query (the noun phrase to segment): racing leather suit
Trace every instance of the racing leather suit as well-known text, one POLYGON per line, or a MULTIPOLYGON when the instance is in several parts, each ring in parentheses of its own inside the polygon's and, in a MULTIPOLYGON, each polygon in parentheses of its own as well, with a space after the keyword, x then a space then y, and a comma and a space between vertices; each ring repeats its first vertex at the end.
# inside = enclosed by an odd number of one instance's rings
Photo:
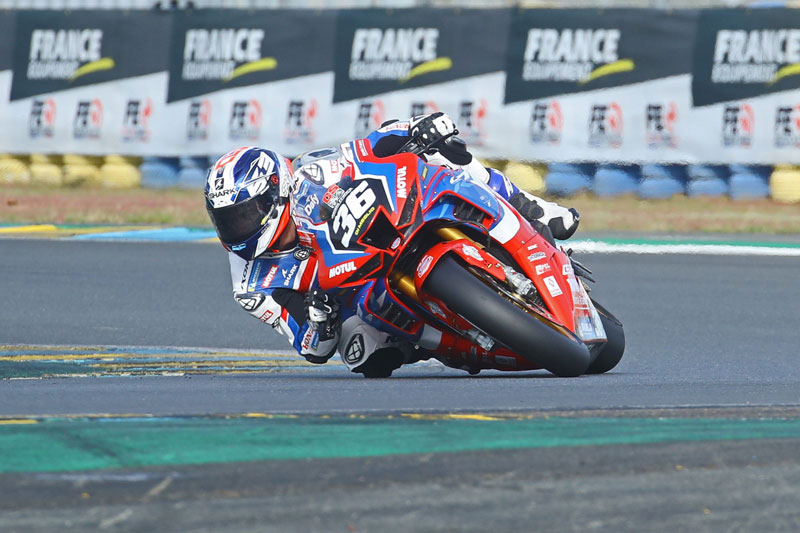
MULTIPOLYGON (((338 351, 344 364, 352 371, 368 373, 364 369, 371 356, 378 352, 380 357, 393 356, 393 368, 431 356, 414 348, 408 342, 401 342, 367 324, 351 311, 343 307, 341 311, 341 331, 323 332, 309 323, 303 296, 309 291, 319 287, 317 276, 319 264, 310 247, 300 241, 294 248, 277 253, 265 253, 249 262, 230 252, 229 258, 234 298, 244 310, 285 336, 296 351, 310 362, 320 364, 325 362, 338 351)), ((304 179, 322 180, 327 188, 335 184, 342 178, 341 170, 347 167, 347 160, 314 157, 319 153, 347 153, 346 144, 342 150, 329 149, 310 153, 297 158, 294 174, 296 181, 294 191, 299 191, 304 179)), ((485 168, 468 154, 469 163, 459 165, 440 153, 425 156, 429 163, 464 169, 473 177, 486 183, 507 200, 522 192, 499 171, 485 168)), ((409 136, 409 121, 387 124, 365 137, 378 157, 393 155, 409 136)), ((545 208, 545 220, 548 212, 563 215, 567 209, 524 193, 545 208)), ((434 352, 436 347, 422 338, 418 344, 434 352)), ((426 326, 423 331, 423 336, 437 337, 438 332, 430 332, 426 326)), ((297 205, 295 212, 306 207, 297 205)))

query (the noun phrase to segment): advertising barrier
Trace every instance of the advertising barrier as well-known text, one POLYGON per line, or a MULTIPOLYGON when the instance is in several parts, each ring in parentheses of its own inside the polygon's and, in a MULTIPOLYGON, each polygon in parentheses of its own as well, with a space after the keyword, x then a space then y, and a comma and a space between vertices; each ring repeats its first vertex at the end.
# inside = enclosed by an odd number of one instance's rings
POLYGON ((800 163, 800 11, 788 9, 651 10, 647 9, 418 9, 301 10, 85 11, 0 11, 0 117, 6 126, 0 134, 0 153, 122 154, 144 156, 215 156, 241 145, 261 145, 292 155, 365 135, 386 120, 442 110, 452 116, 471 149, 481 157, 519 160, 708 163, 800 163))
POLYGON ((715 10, 700 14, 693 58, 692 95, 697 126, 704 125, 703 134, 695 136, 696 149, 716 161, 747 163, 797 162, 800 145, 800 10, 766 9, 762 10, 715 10))

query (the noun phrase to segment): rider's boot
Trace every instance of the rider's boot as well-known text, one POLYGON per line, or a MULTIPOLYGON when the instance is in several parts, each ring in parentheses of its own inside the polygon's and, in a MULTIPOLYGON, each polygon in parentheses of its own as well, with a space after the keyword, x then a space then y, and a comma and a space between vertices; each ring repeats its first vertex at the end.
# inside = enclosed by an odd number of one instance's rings
POLYGON ((521 215, 531 222, 537 221, 547 225, 556 239, 565 240, 571 237, 577 229, 580 219, 580 215, 576 209, 563 207, 553 202, 546 201, 523 191, 519 191, 508 200, 521 215))

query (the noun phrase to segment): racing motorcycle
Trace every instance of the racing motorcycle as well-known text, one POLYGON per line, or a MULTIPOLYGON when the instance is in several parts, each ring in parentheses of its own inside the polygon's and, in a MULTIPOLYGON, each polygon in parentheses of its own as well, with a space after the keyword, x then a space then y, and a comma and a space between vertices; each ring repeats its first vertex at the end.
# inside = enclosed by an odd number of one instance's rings
POLYGON ((339 148, 313 152, 298 159, 303 168, 337 171, 343 178, 327 188, 317 172, 308 172, 295 194, 299 239, 313 248, 319 261, 318 279, 321 288, 335 295, 342 305, 379 330, 407 341, 424 353, 421 358, 434 357, 448 366, 476 373, 485 368, 509 371, 545 369, 559 377, 604 373, 618 364, 626 344, 622 325, 610 312, 589 297, 586 281, 593 281, 590 271, 570 256, 571 252, 557 245, 547 225, 528 222, 506 201, 485 184, 470 177, 465 171, 430 165, 410 151, 389 157, 375 157, 368 143, 358 139, 339 148))

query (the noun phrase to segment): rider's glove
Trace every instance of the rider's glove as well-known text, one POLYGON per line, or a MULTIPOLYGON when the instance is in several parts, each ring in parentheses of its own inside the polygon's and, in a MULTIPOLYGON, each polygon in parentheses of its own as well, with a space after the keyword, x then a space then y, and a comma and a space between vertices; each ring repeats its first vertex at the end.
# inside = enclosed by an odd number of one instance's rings
POLYGON ((409 124, 409 130, 410 136, 413 142, 408 146, 408 151, 419 154, 426 152, 442 140, 457 134, 458 132, 454 123, 444 112, 437 112, 432 114, 417 116, 410 119, 409 124))
POLYGON ((315 289, 306 293, 304 301, 309 325, 311 328, 319 332, 319 339, 322 341, 327 340, 333 337, 338 329, 339 325, 339 310, 340 306, 336 300, 321 289, 315 289))

